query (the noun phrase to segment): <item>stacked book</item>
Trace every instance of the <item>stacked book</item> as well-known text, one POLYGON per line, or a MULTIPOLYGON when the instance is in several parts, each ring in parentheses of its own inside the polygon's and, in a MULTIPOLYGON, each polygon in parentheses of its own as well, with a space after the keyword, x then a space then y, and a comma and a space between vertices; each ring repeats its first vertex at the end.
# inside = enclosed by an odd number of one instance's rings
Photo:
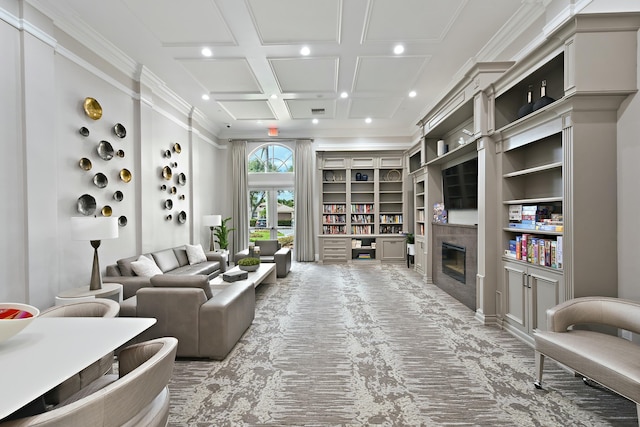
POLYGON ((530 234, 517 235, 515 240, 510 240, 509 245, 509 249, 505 249, 505 256, 511 258, 532 264, 549 267, 557 269, 562 269, 563 263, 563 248, 562 244, 563 240, 563 236, 558 236, 554 239, 542 238, 530 234))

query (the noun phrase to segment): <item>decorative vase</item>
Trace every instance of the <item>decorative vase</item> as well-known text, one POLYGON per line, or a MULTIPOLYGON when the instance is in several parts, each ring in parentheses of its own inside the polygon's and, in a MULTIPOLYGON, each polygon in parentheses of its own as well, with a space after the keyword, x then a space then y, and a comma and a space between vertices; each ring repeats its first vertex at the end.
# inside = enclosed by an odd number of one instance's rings
POLYGON ((526 101, 527 103, 520 107, 518 111, 518 119, 523 117, 533 112, 534 104, 532 100, 532 95, 533 87, 534 86, 530 85, 528 87, 526 101))
POLYGON ((355 174, 355 177, 356 181, 361 181, 362 179, 362 174, 359 172, 355 174))
POLYGON ((548 105, 556 101, 552 98, 546 95, 546 80, 541 81, 541 97, 534 103, 533 107, 533 111, 535 111, 548 105))

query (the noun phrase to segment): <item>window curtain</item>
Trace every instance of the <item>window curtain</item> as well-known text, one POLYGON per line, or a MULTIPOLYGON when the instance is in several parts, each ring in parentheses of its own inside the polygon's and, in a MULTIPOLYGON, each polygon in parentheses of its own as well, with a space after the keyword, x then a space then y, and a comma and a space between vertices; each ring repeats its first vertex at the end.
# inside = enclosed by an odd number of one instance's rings
POLYGON ((232 217, 231 226, 237 228, 232 234, 233 254, 248 247, 249 239, 249 221, 248 192, 248 169, 247 164, 246 141, 233 141, 231 150, 232 158, 232 217))
POLYGON ((310 140, 296 140, 294 167, 295 175, 294 192, 296 200, 295 205, 295 243, 294 248, 296 261, 308 262, 309 261, 315 261, 315 251, 314 247, 315 237, 314 229, 313 194, 313 179, 314 175, 312 143, 310 140))

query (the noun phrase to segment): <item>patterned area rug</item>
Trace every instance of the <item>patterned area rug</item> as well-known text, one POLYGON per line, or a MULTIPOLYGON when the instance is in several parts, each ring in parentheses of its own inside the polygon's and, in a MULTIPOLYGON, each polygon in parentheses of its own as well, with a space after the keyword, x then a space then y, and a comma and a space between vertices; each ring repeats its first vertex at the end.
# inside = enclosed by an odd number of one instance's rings
POLYGON ((295 263, 290 274, 276 284, 257 287, 256 320, 225 361, 177 360, 170 387, 171 395, 169 426, 360 426, 364 425, 411 426, 638 426, 635 404, 604 389, 589 387, 550 360, 545 364, 544 390, 534 389, 534 353, 531 348, 499 328, 480 325, 468 308, 435 286, 426 284, 419 275, 403 266, 366 262, 344 265, 295 263))

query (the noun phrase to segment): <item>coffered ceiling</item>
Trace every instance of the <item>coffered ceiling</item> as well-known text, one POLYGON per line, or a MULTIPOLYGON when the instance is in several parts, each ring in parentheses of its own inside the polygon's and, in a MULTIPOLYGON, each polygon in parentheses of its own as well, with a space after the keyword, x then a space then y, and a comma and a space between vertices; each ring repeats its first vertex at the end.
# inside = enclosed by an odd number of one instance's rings
POLYGON ((191 0, 185 1, 163 0, 29 0, 31 4, 53 18, 55 25, 99 54, 122 55, 129 67, 146 67, 187 103, 194 106, 213 123, 219 137, 265 137, 269 127, 276 127, 283 137, 352 136, 409 136, 416 133, 416 124, 452 84, 455 78, 470 62, 503 59, 500 51, 543 12, 542 0, 191 0), (402 54, 394 54, 394 47, 399 44, 405 48, 402 54), (202 48, 210 48, 211 56, 203 56, 202 48), (310 49, 307 56, 300 54, 303 47, 310 49))

